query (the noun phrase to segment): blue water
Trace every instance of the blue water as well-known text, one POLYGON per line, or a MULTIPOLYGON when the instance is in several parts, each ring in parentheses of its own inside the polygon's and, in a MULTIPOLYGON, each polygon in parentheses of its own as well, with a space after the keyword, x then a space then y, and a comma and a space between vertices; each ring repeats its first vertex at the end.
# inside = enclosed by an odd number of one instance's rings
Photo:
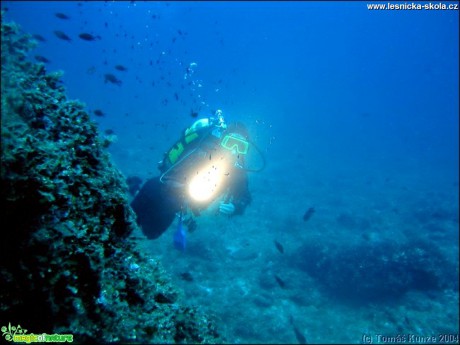
MULTIPOLYGON (((184 128, 192 122, 191 111, 207 116, 220 107, 228 121, 239 120, 247 124, 254 142, 263 150, 268 164, 264 171, 249 175, 253 201, 243 216, 228 219, 210 212, 197 219, 199 229, 188 237, 187 256, 171 249, 171 233, 150 244, 152 255, 161 256, 172 273, 190 272, 196 277, 192 283, 181 281, 190 302, 206 305, 220 316, 230 342, 297 342, 290 317, 309 342, 360 342, 362 333, 395 335, 402 332, 423 335, 458 332, 458 284, 437 290, 433 298, 411 288, 395 306, 386 301, 374 309, 367 304, 348 306, 345 297, 330 290, 334 282, 320 278, 297 261, 308 260, 311 252, 325 257, 350 258, 336 247, 356 248, 379 248, 381 241, 395 242, 403 246, 421 242, 430 244, 413 247, 437 250, 421 263, 453 268, 444 273, 454 280, 458 278, 459 72, 458 11, 369 11, 365 2, 1 2, 8 10, 4 18, 16 21, 27 32, 46 38, 31 54, 48 58, 47 71, 63 70, 68 96, 86 103, 88 111, 103 110, 105 117, 92 116, 102 131, 112 129, 118 139, 108 150, 125 176, 136 175, 144 179, 157 176, 157 163, 184 128), (104 82, 105 73, 112 73, 122 80, 122 86, 104 82), (317 210, 311 220, 304 224, 301 217, 310 206, 317 210), (77 36, 83 32, 101 36, 101 40, 85 41, 77 36), (272 274, 287 280, 285 290, 273 283, 272 274), (273 238, 283 243, 286 252, 282 256, 273 245, 273 238), (52 31, 64 31, 73 41, 60 40, 52 31), (388 315, 409 315, 410 322, 400 321, 404 316, 389 319, 388 315), (56 12, 65 13, 70 19, 56 18, 56 12), (428 258, 443 255, 446 262, 428 258), (321 249, 308 248, 310 243, 317 243, 321 249), (114 69, 120 63, 127 71, 114 69), (185 74, 193 62, 193 73, 185 74)), ((378 256, 381 263, 393 259, 378 256)))

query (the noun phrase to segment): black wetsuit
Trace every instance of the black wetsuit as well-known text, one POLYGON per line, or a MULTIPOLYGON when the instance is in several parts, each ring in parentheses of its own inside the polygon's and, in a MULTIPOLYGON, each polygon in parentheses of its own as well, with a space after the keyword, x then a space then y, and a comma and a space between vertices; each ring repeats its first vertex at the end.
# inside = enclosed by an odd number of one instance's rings
MULTIPOLYGON (((168 228, 173 221, 177 212, 184 206, 184 187, 178 188, 166 183, 160 181, 161 175, 147 181, 140 190, 132 202, 131 205, 137 216, 137 222, 148 239, 156 239, 168 228)), ((251 202, 251 195, 248 188, 247 172, 243 169, 239 168, 233 168, 226 190, 226 194, 225 203, 231 202, 235 207, 234 215, 242 214, 247 205, 251 202)), ((208 203, 204 206, 190 204, 189 206, 195 215, 199 215, 200 210, 210 205, 208 203)), ((165 166, 160 167, 162 174, 167 170, 165 166)), ((190 145, 188 150, 197 146, 195 145, 190 145)))

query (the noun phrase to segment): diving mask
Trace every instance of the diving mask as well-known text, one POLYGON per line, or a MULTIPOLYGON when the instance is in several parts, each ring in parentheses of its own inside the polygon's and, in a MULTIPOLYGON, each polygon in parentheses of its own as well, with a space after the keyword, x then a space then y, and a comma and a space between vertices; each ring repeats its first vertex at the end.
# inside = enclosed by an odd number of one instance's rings
POLYGON ((249 143, 243 138, 240 135, 233 133, 229 134, 228 134, 222 139, 221 144, 222 147, 235 153, 242 154, 247 154, 249 147, 249 143))

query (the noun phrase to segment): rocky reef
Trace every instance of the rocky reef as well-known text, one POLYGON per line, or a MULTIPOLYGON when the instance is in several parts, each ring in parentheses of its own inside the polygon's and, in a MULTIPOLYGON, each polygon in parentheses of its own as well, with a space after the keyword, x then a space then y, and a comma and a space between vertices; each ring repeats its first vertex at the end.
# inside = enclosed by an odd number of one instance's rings
POLYGON ((397 301, 409 291, 413 290, 422 291, 440 291, 449 290, 458 291, 458 265, 447 257, 442 251, 433 244, 419 239, 415 239, 410 242, 382 241, 373 243, 368 241, 355 245, 332 243, 323 244, 309 243, 300 246, 293 260, 293 264, 317 280, 328 294, 343 301, 357 302, 361 304, 397 301))
POLYGON ((27 55, 36 43, 30 35, 22 33, 15 23, 4 23, 2 17, 1 34, 1 186, 2 236, 0 252, 0 297, 1 325, 20 324, 31 333, 71 333, 75 342, 211 343, 222 342, 211 319, 197 308, 186 305, 181 293, 172 286, 160 263, 140 251, 131 235, 136 226, 133 212, 128 203, 127 186, 122 175, 112 163, 105 149, 106 143, 99 136, 97 127, 90 119, 82 102, 68 100, 58 72, 48 74, 42 63, 31 62, 27 55))

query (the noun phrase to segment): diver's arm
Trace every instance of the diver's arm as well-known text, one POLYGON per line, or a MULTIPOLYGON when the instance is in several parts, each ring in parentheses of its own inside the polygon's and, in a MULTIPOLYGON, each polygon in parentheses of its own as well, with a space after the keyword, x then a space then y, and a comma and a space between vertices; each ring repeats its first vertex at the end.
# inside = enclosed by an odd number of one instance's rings
POLYGON ((221 204, 220 209, 222 213, 230 215, 234 215, 243 214, 245 209, 250 203, 253 200, 249 191, 248 184, 247 173, 244 171, 239 171, 234 177, 235 179, 230 187, 228 196, 227 201, 221 204))
POLYGON ((234 197, 233 202, 235 206, 235 210, 234 214, 236 215, 239 214, 243 214, 247 206, 251 203, 252 199, 251 195, 249 191, 248 186, 247 179, 245 179, 245 181, 244 186, 241 186, 241 190, 240 193, 238 193, 237 197, 234 197))

